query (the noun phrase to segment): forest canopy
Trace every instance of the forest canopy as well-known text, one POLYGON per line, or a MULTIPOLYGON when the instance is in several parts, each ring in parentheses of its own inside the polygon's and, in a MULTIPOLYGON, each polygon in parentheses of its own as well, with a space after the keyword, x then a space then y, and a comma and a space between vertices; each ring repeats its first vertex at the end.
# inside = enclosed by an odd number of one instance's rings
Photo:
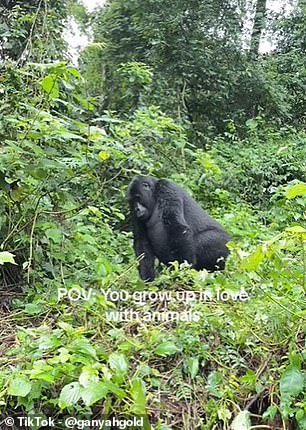
POLYGON ((306 429, 305 385, 306 273, 306 0, 287 0, 273 9, 267 0, 109 0, 90 12, 80 0, 1 0, 0 5, 0 334, 0 429, 43 428, 53 419, 57 429, 69 428, 67 419, 74 417, 74 428, 125 428, 163 430, 190 430, 306 429), (169 267, 159 264, 155 281, 145 284, 139 277, 133 248, 132 221, 127 201, 127 186, 137 174, 167 179, 180 185, 231 234, 230 254, 224 271, 211 273, 174 260, 169 267), (80 50, 77 65, 72 61, 71 48, 65 34, 74 21, 90 41, 80 50))

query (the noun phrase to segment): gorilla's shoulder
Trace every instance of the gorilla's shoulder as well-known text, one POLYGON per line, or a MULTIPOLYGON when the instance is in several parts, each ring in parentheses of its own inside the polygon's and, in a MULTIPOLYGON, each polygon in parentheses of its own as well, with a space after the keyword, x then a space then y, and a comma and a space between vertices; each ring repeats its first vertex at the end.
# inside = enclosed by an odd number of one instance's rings
POLYGON ((164 199, 167 198, 181 197, 186 194, 184 190, 177 184, 167 179, 159 179, 157 183, 156 184, 156 190, 159 196, 164 199))
POLYGON ((184 192, 183 188, 179 185, 172 181, 167 179, 159 179, 157 183, 157 185, 161 188, 168 188, 174 190, 181 191, 179 192, 184 192))
POLYGON ((171 180, 165 179, 159 179, 157 183, 160 186, 169 186, 174 185, 173 182, 169 181, 171 180))

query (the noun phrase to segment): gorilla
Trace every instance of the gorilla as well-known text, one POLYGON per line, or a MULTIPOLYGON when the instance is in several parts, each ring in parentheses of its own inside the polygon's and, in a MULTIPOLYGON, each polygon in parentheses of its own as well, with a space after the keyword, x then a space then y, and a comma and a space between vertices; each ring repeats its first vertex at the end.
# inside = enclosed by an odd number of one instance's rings
POLYGON ((155 257, 161 262, 167 265, 176 260, 180 263, 187 261, 197 270, 205 269, 209 271, 222 270, 225 266, 225 260, 230 251, 225 245, 231 238, 219 223, 208 215, 188 193, 175 183, 165 179, 159 179, 149 176, 135 176, 128 188, 128 200, 133 220, 134 249, 137 257, 141 257, 139 269, 139 273, 142 280, 149 282, 155 279, 154 265, 155 257))

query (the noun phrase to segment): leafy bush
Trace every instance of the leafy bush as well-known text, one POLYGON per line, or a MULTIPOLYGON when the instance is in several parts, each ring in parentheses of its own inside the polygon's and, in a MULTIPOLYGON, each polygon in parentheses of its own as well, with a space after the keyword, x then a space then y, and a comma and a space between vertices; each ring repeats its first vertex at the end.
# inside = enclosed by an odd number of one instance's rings
POLYGON ((298 133, 291 128, 284 128, 277 130, 270 126, 261 118, 247 121, 248 134, 245 139, 238 138, 235 128, 229 131, 226 136, 217 139, 213 152, 217 163, 224 173, 223 187, 230 191, 234 190, 236 195, 244 200, 260 207, 268 207, 272 192, 280 185, 284 185, 295 179, 305 181, 306 163, 305 136, 303 132, 298 133))

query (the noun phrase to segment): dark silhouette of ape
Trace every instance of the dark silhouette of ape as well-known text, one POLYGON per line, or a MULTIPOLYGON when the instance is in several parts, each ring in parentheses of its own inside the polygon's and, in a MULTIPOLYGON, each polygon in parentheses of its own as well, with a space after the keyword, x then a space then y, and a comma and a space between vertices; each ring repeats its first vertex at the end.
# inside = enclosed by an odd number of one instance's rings
POLYGON ((189 194, 176 184, 166 179, 159 180, 149 176, 137 176, 131 182, 128 189, 128 200, 133 218, 134 248, 137 257, 142 256, 139 269, 140 277, 145 281, 152 281, 155 277, 154 266, 155 256, 161 262, 165 264, 176 260, 181 263, 186 261, 198 270, 205 269, 209 271, 222 270, 225 265, 225 260, 229 253, 226 243, 231 239, 220 224, 208 215, 189 194))

